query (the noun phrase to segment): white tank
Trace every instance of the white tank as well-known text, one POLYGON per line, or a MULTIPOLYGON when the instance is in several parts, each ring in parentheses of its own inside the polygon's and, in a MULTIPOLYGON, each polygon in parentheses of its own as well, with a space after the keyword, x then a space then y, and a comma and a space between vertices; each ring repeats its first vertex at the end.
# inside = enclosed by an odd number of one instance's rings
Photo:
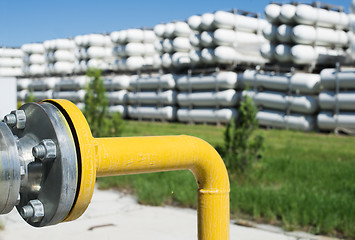
POLYGON ((343 49, 333 49, 325 47, 319 46, 314 47, 309 45, 294 45, 291 49, 291 56, 294 63, 299 64, 314 64, 312 63, 325 64, 331 62, 340 61, 341 63, 344 59, 344 57, 345 53, 343 49))
POLYGON ((292 27, 288 25, 284 24, 281 24, 277 29, 277 31, 276 36, 279 41, 283 43, 291 43, 292 41, 291 35, 292 31, 292 27))
POLYGON ((58 99, 65 99, 71 101, 75 103, 79 102, 83 102, 85 98, 86 90, 81 90, 77 91, 65 91, 53 92, 53 98, 58 99))
POLYGON ((0 57, 22 58, 21 57, 23 56, 23 52, 21 48, 0 48, 0 57))
POLYGON ((176 103, 176 92, 172 90, 165 90, 167 91, 159 92, 155 92, 157 91, 151 92, 130 92, 128 95, 128 100, 130 104, 139 104, 146 105, 159 104, 172 105, 176 103))
POLYGON ((190 65, 191 61, 188 52, 176 52, 171 56, 172 64, 173 66, 178 68, 183 67, 188 67, 190 65))
POLYGON ((273 44, 265 43, 267 44, 263 44, 260 49, 261 56, 272 61, 273 60, 275 59, 275 45, 273 44))
POLYGON ((23 72, 29 75, 43 75, 45 72, 45 66, 43 65, 34 64, 30 65, 27 69, 23 72))
POLYGON ((285 113, 276 111, 266 110, 262 110, 264 111, 259 111, 256 116, 256 117, 258 121, 259 125, 264 126, 279 128, 285 129, 289 129, 305 131, 311 131, 315 129, 314 118, 311 116, 304 115, 298 114, 294 114, 286 115, 285 113))
POLYGON ((264 15, 267 20, 272 23, 278 23, 279 21, 279 17, 281 10, 281 6, 277 4, 272 3, 268 5, 267 5, 264 10, 264 15))
POLYGON ((348 37, 345 31, 340 30, 336 30, 328 28, 318 27, 316 28, 312 26, 302 25, 298 25, 292 28, 292 39, 295 43, 302 44, 306 44, 313 45, 313 44, 321 46, 335 46, 342 47, 348 45, 348 37))
POLYGON ((163 42, 164 41, 158 40, 157 39, 154 43, 154 47, 156 51, 157 52, 161 53, 165 52, 163 50, 163 44, 162 46, 163 42))
POLYGON ((23 52, 30 54, 44 54, 45 51, 44 46, 42 43, 29 43, 31 44, 26 44, 22 45, 22 47, 21 48, 23 52))
POLYGON ((235 45, 237 36, 237 34, 234 30, 228 29, 218 29, 213 32, 213 40, 216 45, 225 46, 231 46, 235 45))
POLYGON ((156 53, 153 57, 153 67, 157 68, 161 68, 162 66, 162 62, 161 55, 157 53, 157 55, 156 53))
POLYGON ((175 120, 176 116, 176 108, 171 106, 159 107, 140 107, 128 106, 128 115, 130 118, 137 119, 149 119, 170 120, 175 120))
POLYGON ((189 54, 190 60, 192 65, 197 65, 201 64, 202 60, 201 51, 199 50, 194 49, 190 50, 189 54))
POLYGON ((214 49, 210 48, 204 48, 203 50, 202 48, 201 54, 202 62, 206 64, 215 64, 216 62, 216 60, 214 54, 214 49))
POLYGON ((141 77, 135 76, 131 78, 130 85, 131 88, 134 89, 140 90, 140 89, 144 90, 149 89, 153 89, 155 90, 159 88, 164 89, 171 89, 175 88, 175 82, 174 75, 172 74, 165 74, 163 75, 151 76, 141 77))
POLYGON ((293 60, 291 57, 291 49, 290 45, 282 44, 278 44, 275 48, 274 53, 274 57, 275 57, 277 61, 282 62, 289 62, 293 60))
POLYGON ((12 77, 21 76, 23 75, 23 71, 22 68, 0 68, 0 76, 5 77, 12 77))
POLYGON ((253 90, 244 90, 242 93, 243 97, 247 96, 251 97, 254 102, 255 106, 261 106, 267 108, 286 111, 288 109, 293 112, 299 113, 312 114, 316 112, 318 108, 318 103, 315 97, 311 96, 305 96, 299 95, 289 96, 288 94, 279 92, 274 92, 268 91, 260 92, 253 90))
POLYGON ((197 15, 193 15, 188 18, 187 22, 191 29, 196 31, 200 30, 201 20, 202 22, 202 17, 197 15))
POLYGON ((354 89, 355 87, 355 80, 354 82, 355 76, 355 68, 345 69, 343 69, 339 72, 336 71, 336 69, 331 68, 329 69, 324 69, 320 72, 321 80, 321 84, 324 89, 336 89, 337 80, 340 88, 350 89, 354 89))
POLYGON ((79 90, 85 88, 88 83, 89 83, 90 79, 89 77, 85 76, 80 76, 78 77, 65 79, 61 79, 61 80, 56 82, 55 87, 56 90, 58 91, 65 90, 63 91, 74 90, 79 90))
POLYGON ((214 14, 214 19, 213 24, 216 28, 227 29, 234 29, 235 19, 235 14, 234 14, 230 12, 220 11, 216 11, 214 14))
POLYGON ((166 68, 170 68, 172 65, 172 55, 168 53, 164 53, 162 56, 162 66, 166 68))
POLYGON ((165 29, 165 24, 158 24, 154 26, 154 31, 157 37, 158 36, 159 38, 163 38, 164 37, 165 29))
POLYGON ((334 110, 338 107, 339 110, 350 110, 355 112, 355 91, 343 92, 341 92, 337 94, 335 92, 329 91, 324 91, 326 92, 321 92, 319 95, 319 100, 320 108, 323 110, 334 110))
POLYGON ((120 35, 120 31, 114 31, 110 33, 110 37, 112 42, 117 43, 118 43, 120 35))
POLYGON ((49 64, 49 69, 51 73, 60 74, 71 74, 73 72, 74 68, 74 63, 70 62, 62 61, 58 61, 52 64, 49 64))
POLYGON ((117 43, 120 44, 125 44, 127 41, 127 30, 121 30, 119 35, 117 39, 117 43))
POLYGON ((104 79, 104 83, 103 81, 106 90, 110 91, 124 89, 128 89, 130 86, 131 77, 127 75, 117 75, 119 76, 105 77, 104 79))
POLYGON ((37 102, 47 99, 52 99, 53 97, 53 91, 51 90, 47 90, 49 91, 35 91, 30 94, 33 96, 33 100, 37 102))
POLYGON ((285 24, 293 24, 294 22, 294 15, 295 17, 297 7, 295 5, 289 4, 286 4, 282 5, 280 10, 279 21, 285 24))
POLYGON ((145 45, 141 43, 135 42, 130 42, 125 45, 122 46, 122 53, 123 51, 126 56, 140 56, 144 55, 145 51, 145 45))
POLYGON ((17 101, 27 101, 27 99, 29 95, 29 91, 27 90, 20 90, 22 91, 17 91, 17 101))
POLYGON ((256 87, 263 87, 267 89, 279 90, 284 91, 290 89, 294 92, 307 93, 316 93, 319 91, 320 81, 320 74, 302 73, 295 73, 294 75, 288 74, 280 74, 278 75, 272 72, 266 72, 262 73, 255 70, 245 70, 243 74, 241 74, 239 80, 242 82, 243 86, 256 87))
POLYGON ((263 28, 263 27, 267 25, 267 21, 263 19, 245 16, 243 15, 235 15, 234 24, 235 29, 236 31, 249 32, 257 33, 261 31, 263 28))
POLYGON ((235 50, 233 47, 225 46, 219 46, 214 49, 214 55, 215 59, 218 63, 227 64, 231 64, 237 59, 236 55, 237 55, 235 50))
POLYGON ((176 37, 173 41, 173 43, 172 43, 174 51, 179 52, 189 52, 191 48, 192 48, 190 43, 189 38, 185 37, 176 37))
POLYGON ((209 31, 209 30, 213 30, 214 28, 213 24, 214 20, 214 14, 210 13, 204 13, 201 17, 201 19, 200 30, 209 31))
POLYGON ((106 55, 105 48, 100 46, 92 46, 90 47, 86 49, 85 48, 85 52, 88 58, 104 58, 106 55))
POLYGON ((139 69, 143 67, 144 63, 144 58, 140 56, 131 56, 123 60, 125 61, 123 62, 127 69, 127 70, 134 71, 139 69))
POLYGON ((32 55, 28 55, 23 58, 24 63, 29 64, 44 64, 45 62, 45 56, 42 54, 30 54, 32 55))
POLYGON ((180 108, 177 112, 177 117, 179 122, 193 122, 214 123, 229 123, 232 118, 237 118, 237 113, 236 109, 232 108, 214 109, 194 109, 180 108))
POLYGON ((352 0, 350 6, 350 12, 353 14, 355 14, 355 0, 352 0))
POLYGON ((235 72, 231 72, 227 71, 226 72, 222 71, 215 74, 205 75, 190 76, 186 75, 182 75, 178 77, 176 81, 178 89, 185 91, 190 89, 193 90, 217 90, 222 89, 235 88, 237 85, 237 75, 235 72))
POLYGON ((108 112, 112 114, 118 112, 121 114, 122 118, 126 118, 128 114, 127 106, 123 105, 112 105, 114 106, 109 106, 108 108, 108 112))
POLYGON ((75 57, 73 51, 65 50, 56 50, 56 51, 48 53, 47 52, 46 59, 47 61, 52 62, 59 61, 63 61, 74 62, 75 61, 75 57))
POLYGON ((22 67, 22 65, 23 63, 21 58, 0 58, 0 67, 22 67))
POLYGON ((338 29, 347 29, 349 25, 349 20, 347 14, 343 12, 331 11, 320 8, 316 8, 309 5, 301 4, 297 6, 296 12, 294 17, 295 21, 299 24, 314 25, 325 27, 331 27, 329 28, 335 27, 338 29))
POLYGON ((164 39, 163 42, 163 48, 164 52, 168 53, 172 53, 174 50, 173 46, 173 42, 172 40, 167 38, 168 39, 164 39))
POLYGON ((54 89, 56 84, 60 79, 52 77, 53 78, 45 78, 41 80, 33 80, 29 83, 28 88, 29 90, 34 91, 43 91, 51 89, 54 89))
POLYGON ((179 37, 189 37, 189 36, 191 33, 192 32, 189 26, 186 22, 178 21, 174 23, 174 36, 179 37))
POLYGON ((200 92, 188 93, 180 92, 177 96, 177 101, 179 105, 184 107, 189 106, 209 107, 222 106, 229 107, 236 106, 236 105, 238 101, 238 96, 235 90, 231 89, 227 89, 229 90, 225 90, 216 92, 200 92))
POLYGON ((342 112, 339 114, 334 114, 330 112, 320 112, 317 117, 317 120, 318 128, 322 130, 334 130, 337 128, 355 129, 355 113, 353 112, 342 112))
POLYGON ((33 80, 29 78, 21 78, 17 79, 17 89, 18 91, 28 89, 28 87, 33 80))
POLYGON ((173 38, 174 36, 175 24, 173 23, 167 23, 165 26, 164 37, 167 38, 173 38))
POLYGON ((207 48, 209 47, 213 47, 214 45, 214 39, 213 32, 205 31, 204 30, 201 34, 201 38, 200 42, 203 47, 207 48))
POLYGON ((154 43, 157 38, 154 31, 152 30, 143 30, 143 42, 146 43, 154 43))
POLYGON ((88 46, 104 46, 106 42, 105 37, 104 35, 100 34, 88 34, 87 37, 84 38, 84 44, 88 46))
POLYGON ((190 42, 190 44, 194 47, 198 48, 198 47, 202 46, 200 42, 201 42, 201 35, 198 33, 192 33, 189 38, 190 42))
POLYGON ((262 30, 263 36, 268 40, 272 42, 276 41, 277 37, 277 29, 278 27, 276 25, 268 23, 268 24, 265 25, 262 30))
POLYGON ((128 95, 127 90, 121 90, 117 91, 113 91, 109 92, 106 93, 109 101, 109 104, 126 104, 128 99, 128 95))
POLYGON ((127 30, 126 31, 126 41, 129 42, 143 42, 144 38, 144 34, 143 30, 139 29, 129 29, 127 30))

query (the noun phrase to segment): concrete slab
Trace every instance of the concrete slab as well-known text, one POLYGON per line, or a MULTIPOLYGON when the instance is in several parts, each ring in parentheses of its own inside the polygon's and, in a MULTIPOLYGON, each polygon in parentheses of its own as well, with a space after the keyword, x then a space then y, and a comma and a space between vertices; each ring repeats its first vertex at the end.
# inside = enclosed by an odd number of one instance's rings
MULTIPOLYGON (((111 190, 104 191, 96 189, 91 203, 88 209, 81 218, 75 221, 42 228, 34 228, 25 223, 15 210, 2 218, 5 225, 5 230, 0 232, 0 240, 7 240, 20 239, 33 240, 43 239, 44 236, 51 240, 73 239, 80 240, 102 239, 108 240, 112 239, 139 240, 143 239, 148 240, 153 240, 162 239, 166 240, 191 239, 197 239, 197 218, 195 210, 189 209, 176 208, 171 206, 161 207, 144 206, 137 203, 136 199, 132 196, 111 190)), ((266 240, 297 240, 296 236, 288 236, 284 233, 275 232, 230 224, 230 240, 257 240, 261 239, 266 240)))

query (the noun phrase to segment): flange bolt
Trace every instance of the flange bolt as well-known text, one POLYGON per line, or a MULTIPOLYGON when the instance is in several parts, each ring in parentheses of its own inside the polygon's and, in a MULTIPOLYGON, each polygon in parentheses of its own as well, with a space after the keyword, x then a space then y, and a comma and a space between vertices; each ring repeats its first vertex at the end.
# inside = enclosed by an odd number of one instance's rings
POLYGON ((5 116, 3 121, 10 127, 14 127, 18 129, 24 129, 26 124, 26 116, 24 111, 22 110, 15 110, 5 116))
POLYGON ((44 208, 42 203, 37 199, 33 200, 30 200, 26 206, 23 206, 20 212, 21 216, 25 219, 29 219, 33 222, 39 222, 44 216, 44 208))
POLYGON ((32 148, 32 153, 34 157, 39 159, 43 161, 46 160, 52 160, 56 158, 56 144, 50 139, 43 139, 40 143, 32 148))

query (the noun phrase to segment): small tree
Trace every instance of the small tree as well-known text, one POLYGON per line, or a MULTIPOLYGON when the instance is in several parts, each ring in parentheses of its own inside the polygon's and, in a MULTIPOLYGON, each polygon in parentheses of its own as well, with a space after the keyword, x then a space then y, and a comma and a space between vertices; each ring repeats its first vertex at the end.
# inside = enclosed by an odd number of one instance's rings
POLYGON ((258 127, 258 122, 256 118, 257 110, 252 100, 249 96, 246 96, 242 102, 241 100, 240 106, 238 112, 238 119, 232 119, 230 123, 226 127, 224 134, 224 144, 222 148, 221 154, 223 157, 227 167, 229 171, 243 173, 246 169, 252 165, 252 163, 261 158, 261 153, 263 148, 264 142, 264 137, 261 133, 255 134, 254 132, 258 127))
POLYGON ((103 137, 118 136, 121 134, 123 126, 123 121, 120 113, 118 112, 114 114, 109 114, 108 109, 108 99, 101 75, 102 71, 97 69, 89 69, 86 74, 87 76, 92 78, 92 79, 86 88, 86 92, 84 101, 85 103, 85 107, 83 112, 87 120, 90 127, 92 133, 94 137, 103 137))

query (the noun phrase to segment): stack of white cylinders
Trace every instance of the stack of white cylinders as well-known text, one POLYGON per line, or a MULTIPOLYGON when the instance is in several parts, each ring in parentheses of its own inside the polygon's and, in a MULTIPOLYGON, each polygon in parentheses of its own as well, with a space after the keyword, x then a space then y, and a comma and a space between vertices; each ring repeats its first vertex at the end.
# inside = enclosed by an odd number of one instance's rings
POLYGON ((136 71, 146 67, 155 69, 161 66, 158 62, 158 65, 154 60, 157 56, 157 51, 155 50, 154 43, 156 39, 155 34, 153 30, 133 29, 126 29, 128 30, 115 31, 110 34, 111 39, 114 44, 113 51, 114 58, 112 66, 114 70, 125 71, 136 71))
POLYGON ((350 7, 349 22, 350 28, 348 33, 349 39, 350 56, 353 63, 355 60, 355 0, 352 0, 351 3, 350 7))
MULTIPOLYGON (((178 21, 165 24, 159 24, 154 27, 154 31, 157 36, 160 40, 155 42, 155 47, 156 51, 160 52, 161 56, 160 62, 162 67, 167 68, 181 68, 190 66, 190 60, 189 53, 192 48, 190 42, 189 37, 192 31, 188 24, 182 21, 178 21)), ((158 59, 155 61, 159 61, 158 59)))
POLYGON ((349 47, 349 36, 347 32, 349 27, 349 17, 343 12, 314 7, 310 5, 302 4, 297 5, 289 4, 280 5, 273 3, 267 5, 264 12, 269 24, 264 27, 263 32, 264 37, 271 42, 261 47, 261 54, 267 59, 279 62, 305 65, 320 64, 326 64, 337 61, 344 63, 348 61, 345 49, 349 47))
POLYGON ((44 47, 42 43, 33 43, 31 44, 23 44, 21 48, 23 52, 23 73, 24 75, 35 76, 39 76, 44 74, 45 72, 45 54, 44 56, 45 51, 44 47))
POLYGON ((318 105, 317 96, 320 86, 320 74, 302 73, 289 73, 277 74, 274 72, 259 72, 255 70, 245 70, 244 73, 239 76, 239 80, 244 87, 251 87, 251 90, 243 90, 242 97, 249 96, 259 108, 259 111, 257 116, 260 125, 281 128, 287 128, 307 131, 312 130, 315 126, 314 114, 318 111, 318 105))
POLYGON ((76 45, 75 54, 76 59, 75 64, 75 72, 80 73, 84 72, 89 68, 96 68, 104 70, 110 70, 111 66, 110 67, 110 62, 112 59, 112 47, 113 45, 111 41, 110 36, 101 34, 90 34, 77 36, 74 39, 76 45))
POLYGON ((318 115, 317 120, 319 129, 324 130, 335 130, 339 128, 346 128, 355 129, 355 69, 343 69, 338 71, 337 69, 325 69, 321 71, 321 84, 323 91, 319 95, 319 103, 321 111, 318 115))
POLYGON ((180 108, 178 109, 177 114, 178 120, 184 122, 195 122, 218 123, 228 123, 233 118, 238 117, 235 108, 239 100, 239 96, 235 89, 237 85, 237 74, 234 72, 225 71, 207 75, 181 75, 177 77, 177 86, 180 91, 177 96, 177 102, 180 108))
POLYGON ((18 48, 0 48, 0 76, 3 77, 8 77, 21 76, 22 74, 22 67, 23 63, 22 58, 22 50, 18 48))
POLYGON ((218 11, 213 14, 211 13, 206 13, 201 16, 191 16, 188 20, 189 25, 194 31, 190 36, 190 42, 194 49, 190 51, 191 62, 196 65, 234 64, 239 63, 260 64, 266 61, 260 56, 260 47, 268 41, 262 36, 261 31, 267 23, 265 20, 253 17, 246 16, 223 11, 218 11))
POLYGON ((74 40, 70 39, 56 39, 52 40, 48 40, 43 43, 45 48, 46 68, 46 74, 72 74, 74 70, 75 62, 75 56, 74 54, 75 44, 74 40))
POLYGON ((167 74, 163 75, 135 75, 131 76, 130 83, 130 87, 131 91, 128 95, 128 104, 129 102, 128 113, 129 117, 135 119, 148 119, 167 120, 171 121, 175 120, 176 116, 176 98, 177 94, 175 90, 175 75, 171 74, 167 74))

